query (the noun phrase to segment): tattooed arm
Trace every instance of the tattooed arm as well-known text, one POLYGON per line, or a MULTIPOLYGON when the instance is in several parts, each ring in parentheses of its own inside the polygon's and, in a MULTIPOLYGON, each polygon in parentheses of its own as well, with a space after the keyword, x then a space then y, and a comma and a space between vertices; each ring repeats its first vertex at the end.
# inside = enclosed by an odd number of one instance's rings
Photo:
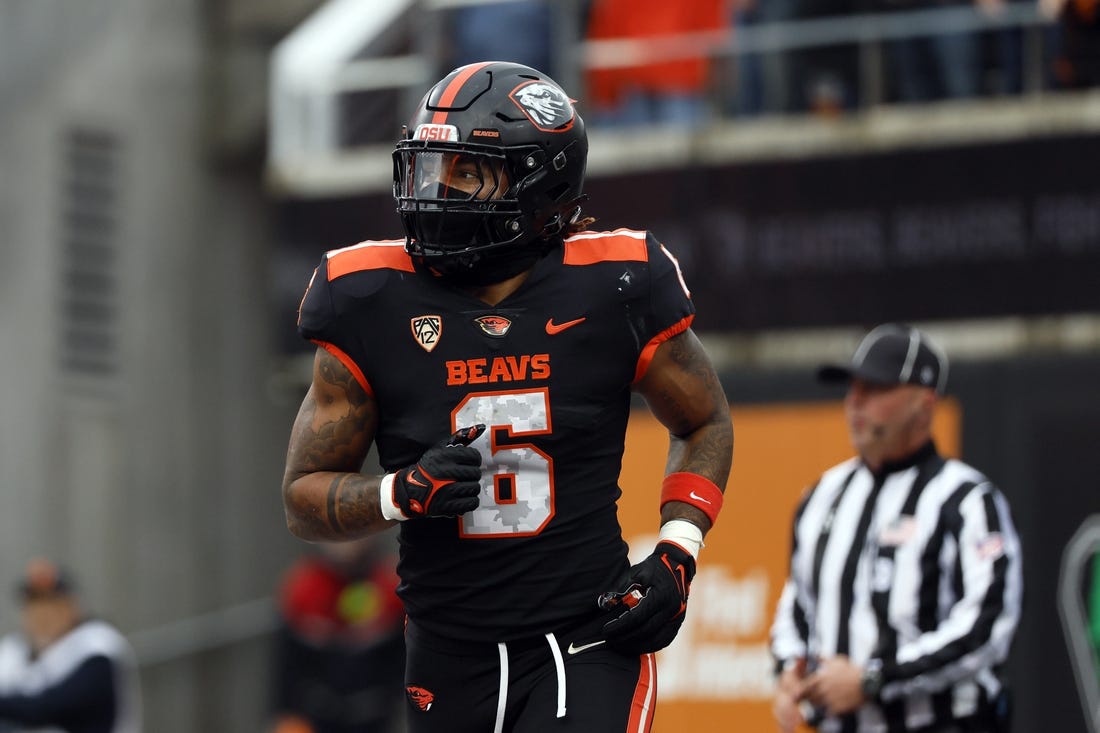
POLYGON ((294 423, 288 449, 282 492, 288 527, 293 534, 305 540, 324 541, 351 539, 383 530, 395 523, 382 517, 379 499, 379 477, 365 476, 359 472, 373 442, 378 417, 377 404, 342 363, 327 351, 319 348, 315 356, 312 384, 302 403, 294 423))
POLYGON ((686 617, 690 583, 695 576, 699 552, 722 503, 722 493, 731 467, 733 435, 728 403, 708 357, 691 329, 662 342, 636 388, 645 398, 655 416, 670 432, 670 445, 662 487, 661 528, 652 554, 632 567, 617 583, 600 596, 601 607, 617 614, 603 626, 602 632, 609 645, 626 654, 644 654, 662 649, 674 640, 686 617))
MULTIPOLYGON (((710 480, 719 488, 725 487, 731 467, 733 447, 733 432, 728 402, 711 363, 696 335, 690 329, 660 344, 645 375, 637 386, 655 416, 670 431, 670 445, 665 474, 684 472, 697 474, 710 480)), ((662 507, 661 524, 673 519, 685 519, 699 526, 705 533, 711 526, 711 520, 699 509, 680 501, 671 501, 662 507)))

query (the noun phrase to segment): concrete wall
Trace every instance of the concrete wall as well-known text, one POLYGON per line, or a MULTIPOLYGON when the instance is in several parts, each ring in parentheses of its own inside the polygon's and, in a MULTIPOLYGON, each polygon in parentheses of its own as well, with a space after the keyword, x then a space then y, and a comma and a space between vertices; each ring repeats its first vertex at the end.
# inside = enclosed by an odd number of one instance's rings
MULTIPOLYGON (((169 733, 200 730, 257 730, 266 694, 263 640, 177 660, 160 636, 138 633, 270 595, 282 569, 302 546, 284 530, 279 490, 285 442, 295 405, 268 389, 272 364, 267 263, 270 218, 256 166, 227 165, 209 155, 206 23, 198 0, 88 0, 72 3, 30 1, 0 6, 0 64, 10 72, 0 76, 0 308, 0 516, 0 586, 7 587, 29 557, 45 553, 71 566, 84 586, 88 606, 147 642, 141 651, 158 659, 144 674, 148 730, 169 733), (105 254, 90 266, 100 281, 92 290, 108 314, 95 320, 101 372, 67 368, 73 315, 73 246, 93 236, 83 220, 73 221, 73 207, 87 206, 103 221, 94 242, 105 254), (73 189, 75 129, 110 143, 89 153, 107 160, 90 196, 73 189)), ((16 624, 15 608, 0 602, 0 627, 16 624)))

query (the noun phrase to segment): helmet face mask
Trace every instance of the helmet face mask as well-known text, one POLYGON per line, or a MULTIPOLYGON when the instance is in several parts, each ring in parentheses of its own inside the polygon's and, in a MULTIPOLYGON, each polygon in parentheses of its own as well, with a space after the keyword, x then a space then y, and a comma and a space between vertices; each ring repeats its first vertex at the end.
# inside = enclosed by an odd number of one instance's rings
POLYGON ((408 146, 395 156, 402 170, 396 174, 397 200, 412 254, 434 260, 461 255, 477 249, 494 247, 511 243, 518 236, 515 230, 520 212, 518 201, 509 194, 506 161, 498 151, 449 150, 441 147, 408 146))
POLYGON ((408 157, 409 169, 406 175, 407 189, 402 194, 424 203, 455 201, 481 202, 503 198, 508 186, 504 157, 490 153, 426 149, 419 152, 411 152, 408 157))
POLYGON ((424 97, 394 152, 394 195, 406 235, 406 249, 416 260, 443 275, 468 283, 492 283, 519 273, 560 242, 562 229, 578 214, 587 155, 587 140, 582 122, 565 93, 544 74, 517 64, 493 62, 460 67, 442 80, 424 97))

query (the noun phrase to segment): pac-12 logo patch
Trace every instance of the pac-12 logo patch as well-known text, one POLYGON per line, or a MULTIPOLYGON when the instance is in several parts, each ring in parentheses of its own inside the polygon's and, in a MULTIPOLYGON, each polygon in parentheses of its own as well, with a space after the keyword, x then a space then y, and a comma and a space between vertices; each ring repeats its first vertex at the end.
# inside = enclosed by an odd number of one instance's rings
POLYGON ((441 317, 437 315, 422 315, 411 319, 410 323, 413 335, 417 343, 428 352, 431 352, 437 344, 441 335, 442 326, 441 317))
POLYGON ((562 90, 554 85, 542 81, 532 80, 518 86, 509 95, 512 100, 538 129, 549 132, 560 132, 571 129, 575 114, 572 103, 562 90))
POLYGON ((407 696, 411 704, 421 711, 429 711, 434 701, 434 694, 431 692, 421 687, 410 685, 406 687, 407 696))
POLYGON ((489 315, 476 318, 473 320, 480 328, 485 333, 490 336, 498 338, 505 336, 511 327, 512 323, 509 319, 502 316, 494 315, 489 315))

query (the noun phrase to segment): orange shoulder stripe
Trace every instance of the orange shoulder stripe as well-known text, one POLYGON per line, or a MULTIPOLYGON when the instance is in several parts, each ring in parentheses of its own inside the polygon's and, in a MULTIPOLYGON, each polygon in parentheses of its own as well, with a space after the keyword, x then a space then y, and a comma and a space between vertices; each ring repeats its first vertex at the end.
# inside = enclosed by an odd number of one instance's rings
POLYGON ((645 376, 656 350, 660 344, 690 328, 695 315, 690 315, 656 335, 645 345, 639 357, 634 378, 632 383, 636 384, 645 376))
POLYGON ((404 240, 386 240, 374 242, 366 242, 329 252, 327 258, 327 279, 331 281, 348 274, 359 271, 375 269, 394 269, 410 272, 414 270, 411 258, 404 250, 404 240))
POLYGON ((582 232, 565 239, 564 265, 585 265, 608 261, 647 261, 646 232, 626 229, 618 229, 611 232, 582 232))
POLYGON ((313 343, 331 354, 336 358, 345 366, 368 395, 374 396, 373 390, 362 371, 352 358, 345 352, 338 347, 331 343, 316 339, 310 339, 313 343))

